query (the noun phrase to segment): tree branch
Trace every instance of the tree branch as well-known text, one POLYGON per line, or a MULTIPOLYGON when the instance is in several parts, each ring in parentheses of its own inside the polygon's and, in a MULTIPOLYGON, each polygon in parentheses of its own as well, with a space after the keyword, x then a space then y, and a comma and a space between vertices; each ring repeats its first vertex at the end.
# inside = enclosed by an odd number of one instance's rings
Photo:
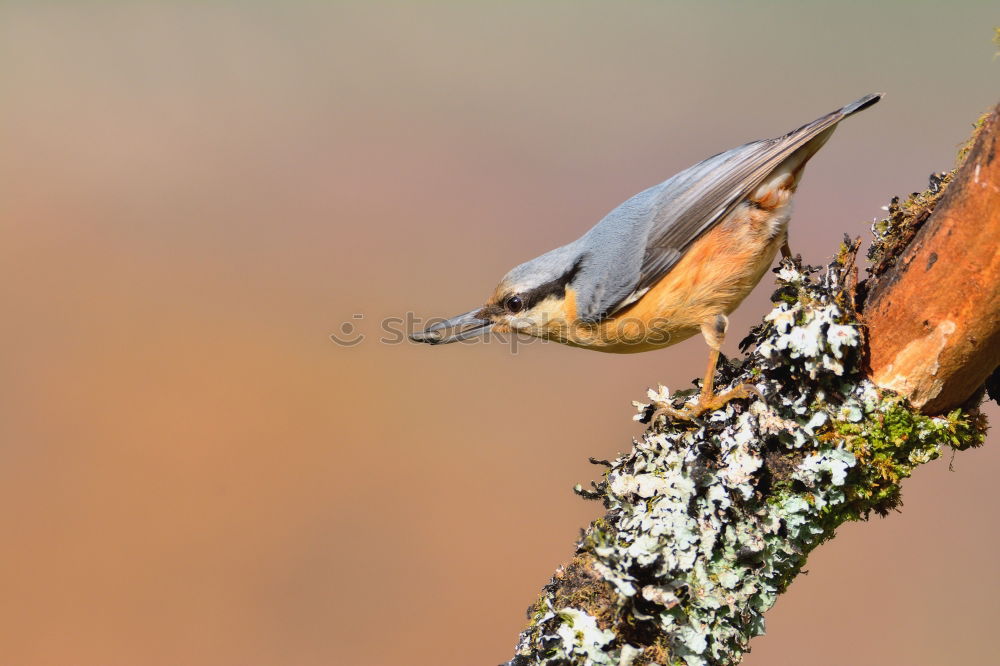
MULTIPOLYGON (((887 512, 899 502, 900 483, 917 466, 937 457, 944 446, 961 449, 982 444, 986 423, 974 406, 933 417, 970 401, 1000 359, 997 234, 1000 229, 1000 160, 993 160, 1000 127, 1000 107, 987 118, 958 172, 932 181, 931 190, 892 207, 888 218, 878 225, 871 279, 858 286, 853 258, 859 243, 845 243, 837 259, 824 272, 786 260, 780 267, 774 308, 742 344, 746 358, 720 366, 721 383, 753 382, 765 399, 734 402, 694 423, 655 422, 631 451, 609 464, 602 481, 580 495, 601 500, 609 511, 587 529, 571 562, 559 568, 534 605, 510 666, 584 664, 720 666, 738 663, 752 638, 764 632, 764 614, 800 571, 810 551, 831 536, 841 523, 887 512)), ((650 398, 668 399, 664 388, 650 398)), ((636 404, 645 418, 650 407, 636 404)))

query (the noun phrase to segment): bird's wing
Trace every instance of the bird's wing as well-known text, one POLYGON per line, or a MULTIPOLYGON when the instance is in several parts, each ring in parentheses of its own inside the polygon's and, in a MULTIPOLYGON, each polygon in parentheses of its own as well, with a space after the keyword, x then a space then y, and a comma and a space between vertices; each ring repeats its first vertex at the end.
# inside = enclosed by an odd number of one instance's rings
POLYGON ((606 316, 636 300, 664 277, 698 238, 712 228, 758 187, 774 169, 801 147, 848 116, 872 105, 882 98, 880 94, 866 96, 842 108, 777 138, 750 143, 712 157, 678 174, 656 188, 659 192, 649 211, 651 215, 641 267, 631 290, 621 295, 616 301, 594 309, 606 316))

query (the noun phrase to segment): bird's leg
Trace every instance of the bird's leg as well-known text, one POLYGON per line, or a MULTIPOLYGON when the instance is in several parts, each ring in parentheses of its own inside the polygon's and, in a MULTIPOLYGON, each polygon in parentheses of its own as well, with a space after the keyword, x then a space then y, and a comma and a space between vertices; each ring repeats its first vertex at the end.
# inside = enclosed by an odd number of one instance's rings
POLYGON ((780 249, 781 257, 784 259, 789 259, 793 257, 792 252, 790 248, 787 230, 786 231, 783 243, 780 249))
POLYGON ((721 348, 728 325, 728 319, 723 315, 719 314, 703 323, 701 329, 703 335, 710 348, 708 364, 698 400, 678 409, 667 403, 653 403, 656 408, 652 416, 651 421, 659 414, 664 414, 674 419, 690 420, 707 411, 717 410, 733 399, 744 399, 754 395, 762 399, 760 391, 753 385, 745 383, 718 394, 714 391, 714 376, 721 348))

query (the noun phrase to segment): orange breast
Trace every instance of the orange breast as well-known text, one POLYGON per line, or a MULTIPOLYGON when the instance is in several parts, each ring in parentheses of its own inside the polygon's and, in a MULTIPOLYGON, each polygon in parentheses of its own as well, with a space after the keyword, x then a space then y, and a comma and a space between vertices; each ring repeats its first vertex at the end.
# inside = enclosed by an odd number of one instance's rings
POLYGON ((767 271, 784 239, 788 216, 787 203, 792 188, 782 187, 765 193, 767 200, 753 205, 744 203, 718 225, 695 242, 679 262, 640 299, 596 326, 576 326, 566 343, 595 350, 617 353, 641 352, 675 344, 699 332, 701 324, 719 314, 729 314, 740 304, 767 271))

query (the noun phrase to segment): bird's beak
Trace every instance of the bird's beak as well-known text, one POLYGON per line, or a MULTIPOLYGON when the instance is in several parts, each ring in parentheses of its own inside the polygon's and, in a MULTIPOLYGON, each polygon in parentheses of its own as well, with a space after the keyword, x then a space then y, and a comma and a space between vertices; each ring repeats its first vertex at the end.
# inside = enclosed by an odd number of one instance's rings
POLYGON ((481 310, 477 309, 472 311, 432 325, 420 332, 416 332, 410 335, 410 339, 416 342, 422 342, 430 344, 441 344, 462 341, 485 335, 493 325, 493 321, 482 319, 474 315, 481 310))

